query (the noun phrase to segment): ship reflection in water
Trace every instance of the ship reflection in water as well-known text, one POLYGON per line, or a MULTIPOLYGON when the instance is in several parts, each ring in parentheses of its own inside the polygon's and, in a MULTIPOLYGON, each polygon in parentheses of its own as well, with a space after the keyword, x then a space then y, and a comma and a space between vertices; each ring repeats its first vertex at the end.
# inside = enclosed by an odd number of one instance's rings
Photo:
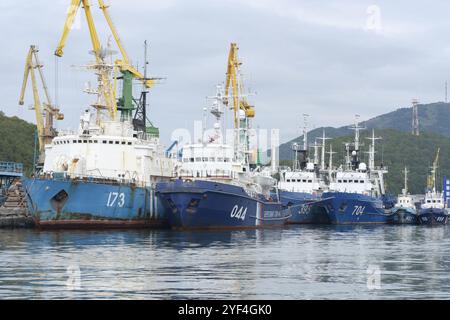
POLYGON ((74 298, 91 299, 113 298, 118 299, 170 299, 201 298, 262 299, 385 299, 408 298, 450 298, 450 235, 447 227, 425 228, 418 226, 405 226, 395 227, 387 226, 306 226, 264 230, 180 232, 166 231, 80 231, 46 232, 31 230, 1 231, 0 236, 0 299, 44 299, 53 298, 70 299, 74 298))

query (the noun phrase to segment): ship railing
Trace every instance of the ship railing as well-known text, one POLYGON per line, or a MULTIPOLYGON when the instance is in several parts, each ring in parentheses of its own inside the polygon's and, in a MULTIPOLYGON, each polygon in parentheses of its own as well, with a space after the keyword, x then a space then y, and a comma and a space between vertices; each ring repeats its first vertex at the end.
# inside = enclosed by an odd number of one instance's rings
POLYGON ((44 173, 39 176, 41 178, 51 179, 55 180, 66 181, 75 181, 102 184, 126 185, 130 185, 142 187, 146 185, 143 181, 138 180, 134 178, 126 179, 128 178, 114 178, 95 175, 87 175, 73 174, 71 175, 65 172, 53 172, 49 173, 44 173))
POLYGON ((0 162, 0 174, 2 175, 21 176, 23 173, 23 164, 19 163, 9 162, 0 162))

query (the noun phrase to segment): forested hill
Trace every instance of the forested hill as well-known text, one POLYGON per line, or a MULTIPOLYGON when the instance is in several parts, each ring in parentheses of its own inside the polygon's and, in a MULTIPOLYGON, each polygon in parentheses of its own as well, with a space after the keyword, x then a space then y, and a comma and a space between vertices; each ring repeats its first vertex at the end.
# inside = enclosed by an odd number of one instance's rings
POLYGON ((26 171, 31 172, 33 165, 34 136, 36 128, 35 125, 29 123, 16 117, 6 117, 3 112, 0 111, 0 161, 10 161, 23 163, 26 171))
MULTIPOLYGON (((450 138, 432 133, 423 133, 419 136, 414 136, 409 133, 391 129, 374 130, 377 137, 382 137, 382 140, 377 140, 376 147, 376 164, 378 167, 381 163, 389 168, 386 177, 386 184, 388 191, 394 194, 400 193, 404 183, 403 170, 405 166, 409 169, 409 189, 411 193, 423 193, 426 183, 427 176, 430 172, 430 168, 435 157, 437 148, 440 147, 439 179, 438 184, 440 187, 443 175, 450 176, 450 138)), ((330 142, 333 146, 333 151, 338 152, 334 155, 333 164, 343 163, 345 155, 344 143, 353 141, 353 135, 339 137, 329 141, 327 149, 328 151, 330 142)), ((364 145, 361 148, 362 151, 368 151, 370 141, 365 138, 372 134, 370 130, 361 133, 361 141, 364 145)), ((367 163, 368 157, 366 153, 362 153, 362 160, 367 163)), ((282 161, 283 164, 290 164, 292 157, 292 152, 289 160, 282 161)))
MULTIPOLYGON (((450 138, 450 103, 437 102, 435 103, 418 105, 420 128, 421 132, 435 133, 450 138)), ((392 112, 381 115, 363 122, 360 124, 368 129, 393 129, 404 132, 411 132, 412 114, 412 108, 401 108, 392 112)), ((312 130, 307 136, 311 144, 316 137, 322 136, 322 131, 325 130, 327 136, 333 138, 352 134, 353 131, 349 130, 347 126, 336 128, 326 127, 312 130)), ((280 159, 290 159, 290 151, 292 143, 301 141, 303 137, 298 137, 280 146, 280 159)))

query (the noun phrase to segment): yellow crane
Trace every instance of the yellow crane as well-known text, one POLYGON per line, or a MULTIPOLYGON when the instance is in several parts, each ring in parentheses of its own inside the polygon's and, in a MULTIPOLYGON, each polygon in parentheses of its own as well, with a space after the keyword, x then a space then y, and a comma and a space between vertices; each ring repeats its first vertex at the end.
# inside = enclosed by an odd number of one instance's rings
MULTIPOLYGON (((91 11, 91 5, 89 0, 71 0, 71 3, 61 37, 55 53, 56 56, 61 57, 63 56, 63 52, 70 30, 72 26, 78 10, 80 6, 83 6, 85 13, 90 33, 93 50, 97 58, 99 58, 101 47, 91 11)), ((154 79, 147 79, 136 69, 132 66, 128 55, 123 45, 116 28, 112 20, 108 10, 109 6, 105 4, 103 0, 98 0, 99 7, 101 9, 118 47, 122 55, 122 60, 116 60, 115 64, 119 67, 122 72, 130 72, 134 78, 142 81, 147 88, 154 86, 154 79)))
POLYGON ((241 78, 240 69, 241 63, 238 58, 238 51, 239 49, 236 43, 231 43, 228 59, 225 87, 225 97, 226 97, 224 101, 227 106, 230 88, 232 89, 232 95, 234 115, 235 125, 237 129, 239 126, 239 110, 244 110, 246 118, 253 118, 255 115, 254 107, 249 104, 243 95, 244 93, 244 89, 243 82, 241 78))
POLYGON ((64 116, 57 107, 53 105, 49 94, 44 75, 42 70, 43 66, 40 62, 38 56, 38 50, 36 46, 31 45, 27 55, 25 66, 24 76, 19 101, 19 105, 24 105, 24 97, 29 77, 31 80, 31 84, 33 93, 34 103, 33 109, 35 110, 37 128, 38 132, 39 150, 41 155, 43 155, 45 144, 49 144, 56 135, 56 132, 53 126, 53 121, 55 117, 58 120, 63 120, 64 116), (35 71, 36 68, 38 70, 46 100, 43 106, 41 103, 35 71), (45 124, 43 118, 43 113, 45 116, 45 124))
POLYGON ((438 164, 439 160, 440 148, 438 148, 434 162, 432 168, 431 173, 428 177, 428 188, 435 190, 436 188, 436 179, 438 164))

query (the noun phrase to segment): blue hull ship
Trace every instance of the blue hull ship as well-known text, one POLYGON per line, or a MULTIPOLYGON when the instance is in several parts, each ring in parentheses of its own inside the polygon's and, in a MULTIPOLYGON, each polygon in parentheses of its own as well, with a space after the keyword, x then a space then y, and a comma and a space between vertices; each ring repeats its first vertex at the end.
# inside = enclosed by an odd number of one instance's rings
POLYGON ((209 229, 213 228, 234 229, 243 229, 269 227, 279 227, 285 225, 289 215, 289 210, 283 210, 280 202, 267 200, 259 195, 250 196, 243 187, 219 182, 199 180, 195 181, 185 181, 180 179, 172 182, 157 183, 156 194, 166 209, 169 225, 174 229, 209 229))
POLYGON ((427 225, 444 225, 448 223, 449 216, 445 209, 437 208, 424 208, 426 209, 421 209, 418 216, 418 220, 420 224, 427 225))
POLYGON ((389 223, 394 224, 418 224, 419 222, 417 214, 415 209, 409 208, 394 208, 391 215, 389 217, 389 223))
POLYGON ((382 200, 380 199, 365 195, 339 192, 324 192, 322 196, 322 200, 314 204, 323 208, 327 214, 331 224, 383 224, 388 222, 389 215, 384 208, 382 200))
POLYGON ((153 189, 149 187, 140 187, 130 184, 110 183, 97 181, 62 179, 39 179, 24 179, 23 184, 27 194, 28 207, 38 226, 42 228, 122 228, 131 227, 135 228, 144 227, 167 227, 167 220, 164 214, 164 209, 158 202, 153 189))
POLYGON ((280 200, 284 207, 290 211, 290 217, 287 222, 289 224, 329 224, 330 220, 325 210, 320 206, 315 205, 320 198, 309 193, 293 192, 285 191, 280 189, 279 194, 280 200))

